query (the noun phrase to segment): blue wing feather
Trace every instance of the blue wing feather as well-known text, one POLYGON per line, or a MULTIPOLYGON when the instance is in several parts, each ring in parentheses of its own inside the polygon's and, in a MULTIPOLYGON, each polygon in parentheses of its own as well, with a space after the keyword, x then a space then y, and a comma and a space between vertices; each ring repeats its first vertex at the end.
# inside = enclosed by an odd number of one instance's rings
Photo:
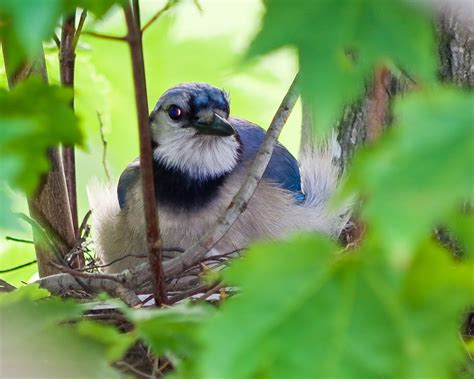
POLYGON ((131 162, 127 167, 122 173, 119 180, 117 188, 117 194, 120 208, 123 209, 126 203, 126 197, 128 190, 134 186, 139 179, 140 172, 139 169, 139 160, 138 158, 131 162))
MULTIPOLYGON (((271 182, 282 188, 294 193, 295 198, 299 200, 304 200, 304 195, 301 189, 301 178, 298 163, 292 154, 281 144, 277 144, 275 148, 271 159, 263 176, 264 180, 271 182)), ((260 146, 263 142, 265 135, 265 131, 260 127, 243 120, 235 118, 230 119, 232 124, 237 131, 240 137, 242 145, 242 160, 245 162, 250 162, 254 160, 260 146)))

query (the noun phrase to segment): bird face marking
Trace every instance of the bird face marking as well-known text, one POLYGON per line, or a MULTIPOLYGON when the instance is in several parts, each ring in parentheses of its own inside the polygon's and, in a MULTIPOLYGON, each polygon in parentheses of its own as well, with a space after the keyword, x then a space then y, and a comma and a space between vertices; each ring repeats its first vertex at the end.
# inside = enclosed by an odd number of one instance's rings
POLYGON ((235 130, 228 118, 230 109, 228 96, 224 91, 203 83, 186 83, 173 87, 161 96, 150 116, 150 120, 154 145, 154 155, 156 160, 170 168, 177 169, 199 179, 215 178, 231 171, 236 166, 239 156, 239 143, 235 135, 235 130))

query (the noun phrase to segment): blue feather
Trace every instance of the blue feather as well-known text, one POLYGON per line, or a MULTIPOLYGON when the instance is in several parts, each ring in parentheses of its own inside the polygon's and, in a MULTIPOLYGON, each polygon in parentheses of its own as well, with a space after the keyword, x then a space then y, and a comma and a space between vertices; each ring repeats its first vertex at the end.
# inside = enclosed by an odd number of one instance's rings
MULTIPOLYGON (((275 184, 281 188, 294 193, 294 197, 299 201, 305 200, 301 188, 301 179, 300 172, 297 160, 293 156, 283 145, 277 144, 275 148, 271 159, 263 176, 264 180, 275 184)), ((265 130, 256 125, 244 120, 236 118, 230 118, 232 124, 236 129, 241 140, 242 148, 242 161, 250 162, 254 160, 260 146, 263 142, 265 135, 265 130)))
POLYGON ((120 177, 117 188, 117 194, 120 208, 123 209, 126 204, 126 197, 128 190, 132 188, 136 183, 139 179, 140 172, 139 169, 139 160, 138 158, 131 162, 123 172, 120 177))

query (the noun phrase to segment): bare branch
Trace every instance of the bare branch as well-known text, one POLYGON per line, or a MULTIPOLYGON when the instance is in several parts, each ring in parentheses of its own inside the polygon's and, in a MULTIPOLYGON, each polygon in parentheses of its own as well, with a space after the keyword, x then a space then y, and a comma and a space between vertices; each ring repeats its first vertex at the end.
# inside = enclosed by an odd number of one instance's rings
POLYGON ((5 238, 6 240, 16 242, 28 244, 34 244, 34 241, 30 240, 22 239, 10 236, 6 236, 5 238))
POLYGON ((141 29, 142 33, 152 25, 160 16, 171 8, 180 1, 178 0, 168 0, 164 7, 157 11, 150 19, 141 29))
POLYGON ((147 93, 141 32, 139 19, 140 15, 138 1, 134 1, 134 8, 132 14, 132 9, 129 4, 123 7, 128 30, 127 37, 131 55, 137 113, 138 119, 140 146, 140 167, 143 203, 146 226, 147 245, 150 265, 152 271, 153 293, 155 297, 155 304, 160 305, 166 303, 166 299, 165 284, 162 261, 162 245, 159 227, 157 208, 156 204, 152 152, 151 132, 148 119, 148 112, 147 93))
POLYGON ((2 274, 15 271, 19 269, 21 269, 37 263, 37 260, 35 260, 28 262, 8 269, 6 269, 0 270, 0 274, 2 274))
POLYGON ((105 138, 103 127, 103 124, 101 116, 99 112, 97 112, 98 119, 99 123, 99 128, 102 145, 103 145, 102 162, 103 167, 108 180, 110 180, 111 179, 107 165, 107 141, 105 138))
POLYGON ((125 41, 128 39, 124 36, 113 36, 96 32, 90 31, 83 31, 82 34, 87 35, 98 38, 103 39, 115 41, 125 41))
POLYGON ((15 287, 4 280, 2 279, 0 279, 0 293, 3 293, 10 292, 16 289, 16 287, 15 287))
POLYGON ((87 17, 87 10, 84 9, 81 14, 80 17, 74 37, 73 41, 72 46, 73 51, 76 51, 78 43, 85 21, 87 17))

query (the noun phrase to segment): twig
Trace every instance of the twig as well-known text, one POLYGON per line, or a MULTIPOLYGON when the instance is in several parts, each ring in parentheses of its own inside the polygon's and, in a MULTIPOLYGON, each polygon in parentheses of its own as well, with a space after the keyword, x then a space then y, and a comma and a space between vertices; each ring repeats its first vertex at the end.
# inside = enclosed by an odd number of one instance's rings
POLYGON ((197 298, 196 303, 200 303, 204 301, 210 296, 224 287, 224 284, 220 282, 219 282, 212 287, 198 299, 197 298))
POLYGON ((60 49, 61 45, 61 44, 60 40, 56 34, 53 34, 53 39, 55 43, 57 48, 60 49))
POLYGON ((15 287, 4 280, 2 279, 0 279, 0 293, 3 292, 3 293, 10 292, 16 289, 16 287, 15 287))
POLYGON ((99 123, 99 128, 102 145, 103 145, 102 162, 103 167, 108 180, 110 181, 111 178, 109 172, 107 165, 107 140, 106 140, 103 128, 103 124, 101 116, 99 112, 97 112, 97 115, 99 123))
POLYGON ((92 211, 90 210, 88 210, 85 215, 79 227, 79 237, 82 238, 84 237, 84 233, 86 229, 87 225, 87 223, 92 213, 92 211))
POLYGON ((284 98, 273 119, 268 129, 264 140, 254 161, 247 174, 246 178, 241 187, 222 216, 217 221, 208 233, 181 255, 164 263, 164 269, 167 275, 170 276, 177 274, 195 265, 204 257, 207 252, 215 246, 231 227, 240 215, 246 208, 249 201, 257 187, 264 172, 270 160, 279 135, 293 108, 299 95, 297 87, 298 79, 297 75, 284 98))
POLYGON ((5 239, 10 241, 23 243, 28 244, 34 244, 34 241, 30 240, 22 239, 10 236, 6 236, 5 239))
MULTIPOLYGON (((119 298, 125 302, 128 306, 134 307, 140 304, 141 301, 137 295, 131 289, 124 286, 119 279, 109 275, 103 274, 95 274, 93 279, 102 280, 105 285, 103 289, 111 295, 119 298)), ((81 272, 65 267, 53 262, 50 263, 60 270, 70 275, 81 288, 83 290, 87 290, 91 287, 87 284, 91 274, 81 272)))
POLYGON ((155 377, 150 374, 144 372, 136 368, 132 365, 125 361, 119 361, 115 363, 115 365, 120 366, 121 366, 125 369, 130 371, 137 375, 141 378, 154 379, 154 378, 155 377))
POLYGON ((137 110, 140 145, 140 167, 143 202, 146 226, 147 246, 150 266, 153 273, 152 277, 153 289, 156 305, 166 304, 165 282, 164 277, 162 259, 162 247, 155 196, 152 154, 151 131, 149 126, 148 115, 147 93, 142 42, 142 34, 140 28, 140 14, 138 1, 134 1, 133 14, 130 5, 123 6, 128 31, 127 38, 131 55, 134 82, 136 106, 137 110))
POLYGON ((178 0, 168 0, 164 7, 157 11, 150 19, 141 29, 141 33, 142 33, 152 25, 161 15, 167 11, 172 7, 180 1, 178 0))
POLYGON ((142 255, 128 254, 118 258, 111 261, 106 264, 100 265, 96 265, 85 267, 80 271, 86 271, 94 269, 103 268, 111 266, 111 265, 121 261, 124 259, 131 257, 138 258, 145 258, 149 257, 146 255, 142 255))
POLYGON ((113 36, 100 33, 91 31, 83 31, 82 34, 92 36, 97 38, 115 41, 125 41, 128 39, 124 36, 113 36))
POLYGON ((61 252, 52 239, 50 239, 48 234, 43 228, 35 219, 31 218, 26 215, 22 213, 18 213, 17 215, 31 226, 34 232, 37 233, 39 240, 44 244, 45 244, 48 249, 53 252, 55 257, 61 262, 65 263, 64 258, 61 252))
POLYGON ((80 17, 76 30, 73 41, 72 46, 73 51, 76 51, 78 43, 85 21, 87 17, 87 11, 85 8, 81 13, 80 17))
POLYGON ((28 262, 8 269, 6 269, 0 270, 0 274, 2 274, 15 271, 22 268, 32 265, 37 263, 37 260, 35 260, 28 262))

